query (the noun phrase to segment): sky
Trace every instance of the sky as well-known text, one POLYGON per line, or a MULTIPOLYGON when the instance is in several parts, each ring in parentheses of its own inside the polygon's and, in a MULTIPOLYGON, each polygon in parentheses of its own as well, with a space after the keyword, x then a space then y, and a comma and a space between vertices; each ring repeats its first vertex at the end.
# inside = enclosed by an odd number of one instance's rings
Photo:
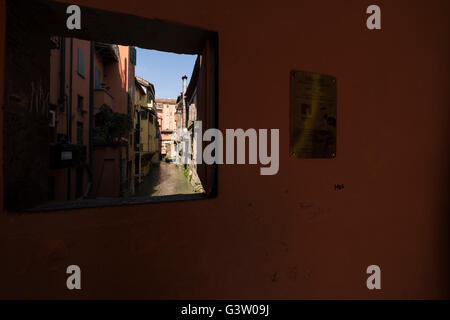
POLYGON ((135 68, 135 74, 140 77, 152 83, 155 88, 155 94, 157 98, 169 98, 176 99, 182 90, 182 76, 186 75, 188 78, 186 83, 189 83, 197 55, 180 54, 137 48, 137 60, 135 68))

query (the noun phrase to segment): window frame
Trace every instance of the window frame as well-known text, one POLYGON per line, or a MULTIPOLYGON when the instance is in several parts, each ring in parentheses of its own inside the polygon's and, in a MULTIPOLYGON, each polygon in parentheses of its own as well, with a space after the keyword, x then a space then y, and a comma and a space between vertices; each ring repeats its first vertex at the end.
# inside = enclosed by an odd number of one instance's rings
MULTIPOLYGON (((83 28, 79 30, 68 30, 65 24, 59 24, 67 19, 66 4, 58 1, 39 0, 29 3, 23 0, 8 0, 7 5, 17 10, 18 6, 26 9, 23 16, 33 16, 33 21, 38 20, 43 22, 42 28, 28 28, 28 19, 22 19, 26 30, 32 30, 31 35, 46 36, 74 37, 82 40, 95 41, 103 41, 125 45, 132 40, 134 45, 148 49, 183 54, 204 54, 207 72, 202 95, 205 110, 201 118, 205 130, 209 128, 218 128, 218 33, 192 26, 188 26, 155 19, 151 19, 81 6, 83 16, 88 17, 83 22, 83 28), (145 30, 153 29, 158 37, 148 37, 145 30), (124 27, 134 30, 131 38, 123 32, 124 27), (116 21, 123 18, 124 23, 119 26, 113 23, 104 23, 108 21, 116 21), (51 20, 45 15, 50 12, 54 15, 51 20), (178 39, 188 39, 193 41, 174 41, 178 39), (34 10, 35 5, 44 10, 34 10)), ((121 197, 105 203, 97 199, 81 204, 64 203, 59 206, 52 206, 46 207, 46 203, 26 210, 26 212, 47 211, 78 209, 103 206, 112 206, 160 202, 161 200, 154 198, 137 201, 132 198, 127 202, 121 197)), ((205 186, 206 195, 187 197, 175 197, 161 201, 209 199, 217 195, 217 170, 217 165, 207 166, 207 174, 208 180, 205 186)), ((69 56, 71 63, 76 61, 77 67, 71 69, 84 79, 92 79, 92 70, 89 66, 89 49, 77 48, 77 58, 69 56)), ((13 207, 9 207, 8 198, 13 188, 6 187, 3 191, 5 196, 5 209, 17 212, 13 207)), ((7 134, 9 127, 4 126, 6 133, 2 138, 11 146, 15 140, 7 134)), ((6 19, 7 23, 6 34, 8 39, 9 30, 15 30, 13 26, 12 19, 6 19)), ((92 108, 92 97, 86 97, 86 107, 89 107, 90 117, 92 108)), ((35 45, 35 40, 28 50, 40 49, 40 44, 35 45)), ((71 107, 73 116, 72 100, 73 93, 67 100, 67 105, 71 107)), ((5 176, 5 181, 13 181, 14 175, 5 176)), ((10 87, 6 87, 4 91, 8 94, 14 92, 9 92, 10 87)), ((4 162, 4 171, 8 172, 7 168, 8 164, 4 162)), ((82 136, 87 130, 83 124, 82 136)), ((70 123, 70 131, 73 135, 73 127, 70 123)), ((36 139, 27 142, 30 146, 36 139)), ((90 86, 93 87, 94 81, 90 80, 90 86)), ((13 68, 9 68, 5 73, 10 72, 13 68)), ((8 41, 5 45, 8 51, 8 41)), ((25 82, 24 87, 30 84, 25 82)), ((156 122, 160 121, 156 116, 156 122)), ((28 192, 23 193, 28 196, 28 192)), ((10 112, 9 108, 6 112, 10 112)))

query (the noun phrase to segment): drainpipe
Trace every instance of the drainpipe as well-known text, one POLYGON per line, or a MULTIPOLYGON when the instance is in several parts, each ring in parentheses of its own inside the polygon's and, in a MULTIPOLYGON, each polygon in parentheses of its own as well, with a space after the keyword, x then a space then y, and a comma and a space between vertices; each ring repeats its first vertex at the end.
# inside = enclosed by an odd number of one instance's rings
POLYGON ((185 99, 187 88, 187 77, 185 74, 182 78, 182 119, 183 127, 187 127, 188 121, 187 105, 185 101, 185 99))
POLYGON ((138 180, 139 184, 142 183, 142 178, 141 174, 142 169, 141 165, 142 157, 141 152, 142 152, 140 149, 139 154, 139 176, 138 180))
POLYGON ((87 168, 88 176, 89 179, 87 188, 82 198, 86 198, 89 194, 91 192, 93 180, 93 132, 94 110, 94 62, 95 42, 91 40, 90 45, 90 64, 89 69, 90 67, 89 76, 89 141, 88 145, 89 149, 89 156, 87 168))
MULTIPOLYGON (((70 69, 69 92, 69 103, 67 113, 67 141, 70 145, 72 141, 71 136, 72 138, 71 130, 72 132, 72 95, 73 65, 73 38, 71 38, 70 41, 70 69)), ((70 166, 67 170, 67 200, 71 200, 71 172, 72 168, 70 166)))
POLYGON ((70 38, 70 70, 69 91, 69 100, 68 121, 68 128, 67 126, 68 131, 67 136, 68 134, 68 142, 72 144, 72 115, 73 85, 73 38, 70 38))
POLYGON ((64 105, 64 107, 66 103, 65 94, 65 37, 60 37, 60 47, 61 51, 60 60, 60 103, 64 105))
MULTIPOLYGON (((65 88, 66 84, 66 37, 60 37, 60 50, 61 48, 60 57, 60 102, 64 107, 68 106, 66 98, 65 88)), ((67 195, 68 201, 70 198, 70 167, 67 172, 67 195)), ((69 136, 69 124, 70 118, 68 112, 68 108, 64 110, 67 112, 67 116, 66 133, 67 137, 66 141, 68 144, 69 136)))

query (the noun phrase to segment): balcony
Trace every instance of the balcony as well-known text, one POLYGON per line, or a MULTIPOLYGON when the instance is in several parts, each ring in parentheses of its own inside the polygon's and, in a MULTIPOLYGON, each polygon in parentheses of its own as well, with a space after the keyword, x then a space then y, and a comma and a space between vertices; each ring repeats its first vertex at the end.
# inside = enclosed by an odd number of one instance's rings
POLYGON ((109 106, 113 109, 113 103, 114 99, 112 95, 105 89, 103 88, 99 88, 101 89, 94 89, 94 104, 96 108, 98 108, 105 104, 109 106))
POLYGON ((116 62, 119 61, 119 50, 117 45, 113 44, 109 44, 97 42, 95 42, 95 47, 96 51, 100 53, 104 58, 104 59, 114 61, 116 62))

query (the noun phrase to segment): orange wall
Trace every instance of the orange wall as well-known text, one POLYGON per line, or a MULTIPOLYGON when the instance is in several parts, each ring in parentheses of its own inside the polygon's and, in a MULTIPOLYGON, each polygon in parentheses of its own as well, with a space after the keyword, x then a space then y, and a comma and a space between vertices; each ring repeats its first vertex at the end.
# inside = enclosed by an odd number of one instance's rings
MULTIPOLYGON (((0 298, 279 298, 302 299, 329 298, 448 298, 448 193, 449 52, 448 38, 450 2, 445 0, 349 1, 324 0, 320 1, 215 1, 203 0, 160 2, 99 0, 95 2, 72 0, 70 4, 80 4, 216 30, 219 34, 219 128, 280 128, 280 172, 274 176, 259 176, 259 166, 219 166, 217 199, 202 201, 154 204, 23 215, 1 214, 0 219, 0 298), (338 150, 336 160, 299 160, 289 158, 289 72, 295 69, 335 75, 338 81, 338 150), (368 31, 365 27, 365 9, 375 1, 382 9, 382 31, 368 31), (66 266, 77 263, 82 269, 82 291, 70 291, 65 288, 66 266), (365 268, 373 263, 382 268, 382 291, 367 291, 365 268), (344 190, 334 191, 334 184, 345 184, 344 190)), ((0 70, 4 70, 5 32, 5 3, 0 2, 0 70)), ((0 81, 0 97, 4 96, 4 77, 0 81)))
MULTIPOLYGON (((90 46, 90 42, 85 40, 75 39, 73 41, 73 81, 72 85, 73 89, 72 102, 72 113, 74 116, 72 123, 72 143, 77 143, 77 122, 84 122, 83 131, 83 141, 85 145, 88 145, 89 137, 89 84, 90 46), (77 60, 78 54, 78 48, 81 49, 84 54, 84 78, 77 73, 78 67, 77 60), (83 108, 86 112, 82 115, 77 109, 77 96, 78 94, 82 95, 84 99, 84 104, 83 108)), ((70 40, 66 41, 67 50, 70 51, 70 40)), ((89 148, 87 148, 87 157, 89 157, 89 148)), ((70 59, 66 59, 67 64, 70 59)))
POLYGON ((94 152, 93 193, 97 198, 112 197, 116 197, 120 196, 120 147, 95 147, 94 152))
MULTIPOLYGON (((70 77, 72 76, 72 96, 71 123, 72 127, 71 134, 71 142, 77 145, 77 122, 83 122, 83 144, 86 145, 86 160, 89 156, 88 140, 89 142, 89 72, 90 50, 90 42, 73 38, 72 63, 72 74, 70 72, 70 54, 71 38, 65 38, 65 92, 67 99, 64 112, 60 111, 58 100, 60 97, 60 70, 61 72, 60 60, 61 50, 50 50, 50 103, 56 106, 56 126, 54 132, 54 138, 51 143, 56 143, 56 134, 67 134, 67 113, 69 112, 70 96, 70 77), (78 47, 84 52, 84 77, 81 77, 78 73, 78 47), (84 113, 78 112, 77 102, 78 94, 84 98, 83 107, 84 113)), ((59 201, 67 200, 67 169, 50 170, 50 175, 54 177, 55 181, 54 200, 59 201)), ((77 199, 76 185, 76 169, 72 168, 71 170, 70 199, 77 199)), ((83 192, 87 189, 89 177, 87 171, 83 169, 83 179, 82 186, 83 192)))

